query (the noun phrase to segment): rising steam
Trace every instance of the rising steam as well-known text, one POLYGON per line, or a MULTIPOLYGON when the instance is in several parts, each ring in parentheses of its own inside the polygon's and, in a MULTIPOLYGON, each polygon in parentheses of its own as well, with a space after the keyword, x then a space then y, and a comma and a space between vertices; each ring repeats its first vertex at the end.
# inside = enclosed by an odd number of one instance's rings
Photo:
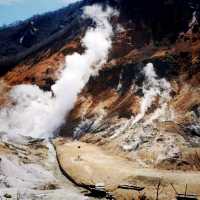
POLYGON ((111 138, 115 138, 116 137, 120 134, 124 133, 127 129, 131 128, 142 120, 143 121, 145 126, 150 124, 155 120, 157 119, 165 121, 168 120, 172 120, 173 116, 173 112, 170 108, 169 110, 168 104, 171 98, 170 95, 171 90, 171 86, 169 82, 165 79, 159 79, 154 69, 153 63, 149 63, 144 67, 143 72, 145 79, 142 89, 144 95, 142 99, 141 100, 140 109, 139 113, 135 116, 132 116, 131 119, 124 122, 123 125, 119 124, 119 127, 111 137, 111 138), (152 106, 153 102, 159 97, 157 108, 152 114, 148 115, 147 114, 148 109, 152 106))
POLYGON ((51 92, 44 92, 35 85, 20 85, 13 88, 10 94, 11 99, 15 102, 15 105, 10 107, 5 108, 0 111, 0 131, 10 134, 18 134, 35 137, 51 137, 65 121, 66 114, 73 108, 79 93, 88 81, 91 75, 95 75, 99 70, 102 65, 106 62, 108 54, 112 44, 111 38, 113 34, 113 30, 109 20, 112 15, 117 14, 115 11, 108 7, 104 12, 101 7, 102 6, 95 5, 84 8, 84 18, 92 18, 96 24, 96 28, 90 28, 82 40, 82 44, 86 49, 83 54, 75 53, 72 55, 66 57, 65 67, 58 81, 52 86, 52 90, 55 95, 53 98, 51 92))
MULTIPOLYGON (((159 97, 159 105, 166 106, 167 102, 170 100, 170 96, 171 86, 169 82, 165 79, 158 79, 157 75, 154 69, 154 67, 152 63, 148 63, 144 68, 143 70, 146 80, 145 78, 145 82, 143 86, 143 90, 144 96, 141 101, 140 109, 140 113, 136 116, 132 122, 132 125, 140 121, 144 117, 146 112, 148 109, 152 104, 156 97, 159 97)), ((156 118, 161 113, 157 113, 157 110, 149 122, 156 118)))

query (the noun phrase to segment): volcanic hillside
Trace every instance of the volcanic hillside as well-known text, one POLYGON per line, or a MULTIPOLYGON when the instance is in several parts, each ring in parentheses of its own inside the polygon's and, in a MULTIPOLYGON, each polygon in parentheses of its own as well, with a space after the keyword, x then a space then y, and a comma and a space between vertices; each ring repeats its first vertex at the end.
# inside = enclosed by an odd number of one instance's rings
POLYGON ((109 52, 108 59, 97 75, 91 77, 78 97, 75 106, 67 116, 65 122, 57 133, 58 138, 54 140, 60 165, 67 175, 77 184, 86 188, 90 185, 103 182, 107 191, 113 192, 115 199, 131 199, 131 193, 118 188, 119 184, 141 185, 146 188, 146 194, 149 199, 154 199, 155 189, 156 184, 163 182, 165 190, 161 195, 161 199, 173 199, 174 193, 169 183, 174 183, 180 191, 184 190, 185 184, 189 184, 191 193, 200 193, 200 91, 200 4, 198 0, 157 0, 153 1, 139 0, 86 0, 71 5, 58 11, 34 17, 25 21, 0 30, 0 51, 1 95, 0 99, 1 107, 10 106, 9 92, 15 85, 26 84, 38 85, 43 91, 52 91, 51 86, 55 83, 63 69, 65 57, 75 52, 82 53, 85 49, 82 45, 81 41, 88 27, 95 27, 95 23, 90 19, 81 18, 83 12, 82 8, 87 5, 101 4, 105 10, 108 5, 119 11, 119 15, 112 16, 111 21, 114 31, 112 38, 112 48, 109 52), (78 164, 73 159, 78 155, 78 164))

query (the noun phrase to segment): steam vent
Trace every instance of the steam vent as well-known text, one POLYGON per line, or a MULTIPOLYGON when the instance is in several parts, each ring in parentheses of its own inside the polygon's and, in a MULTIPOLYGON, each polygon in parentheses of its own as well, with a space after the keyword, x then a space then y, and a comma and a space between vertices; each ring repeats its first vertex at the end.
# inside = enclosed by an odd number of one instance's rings
MULTIPOLYGON (((25 200, 93 200, 97 199, 124 200, 200 200, 200 0, 90 0, 66 1, 60 9, 40 14, 35 13, 33 17, 6 25, 0 27, 0 199, 25 200)), ((23 2, 0 0, 0 13, 6 13, 5 9, 10 9, 15 5, 23 6, 23 2)), ((11 17, 14 12, 8 12, 11 17)), ((49 2, 46 7, 51 6, 49 2)))

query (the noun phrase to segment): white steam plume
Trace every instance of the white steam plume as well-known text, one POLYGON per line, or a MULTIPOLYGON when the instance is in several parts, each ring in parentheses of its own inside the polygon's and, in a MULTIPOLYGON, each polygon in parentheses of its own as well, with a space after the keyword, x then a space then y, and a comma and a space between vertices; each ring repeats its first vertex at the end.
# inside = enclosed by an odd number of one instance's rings
POLYGON ((142 99, 141 98, 140 111, 136 116, 137 117, 131 117, 131 119, 126 121, 120 126, 116 129, 115 133, 110 138, 114 138, 123 133, 128 129, 131 128, 137 123, 141 120, 144 119, 144 125, 152 124, 153 120, 157 119, 161 117, 166 119, 167 118, 171 118, 173 117, 173 113, 172 111, 168 109, 168 103, 170 99, 170 95, 171 87, 170 83, 165 79, 159 79, 154 69, 153 63, 149 63, 144 67, 143 72, 145 76, 145 80, 143 84, 143 88, 142 88, 144 95, 142 99), (152 115, 150 115, 150 117, 146 122, 145 116, 148 109, 156 99, 159 95, 159 98, 158 107, 152 115), (166 113, 166 110, 168 110, 169 114, 166 113), (162 107, 160 109, 159 106, 160 106, 162 107))
MULTIPOLYGON (((140 109, 140 113, 133 119, 132 124, 133 125, 138 122, 144 117, 146 112, 148 109, 152 104, 156 97, 158 96, 160 97, 160 101, 159 103, 160 105, 165 104, 168 100, 169 102, 170 96, 171 86, 169 82, 164 79, 158 79, 158 78, 154 70, 154 67, 152 63, 148 63, 144 68, 143 70, 146 78, 145 82, 143 86, 143 90, 144 96, 141 101, 140 109)), ((157 113, 156 116, 157 118, 157 113)))
POLYGON ((15 103, 15 105, 10 107, 5 108, 0 111, 0 131, 15 135, 18 134, 35 137, 48 137, 53 136, 53 134, 65 121, 66 114, 72 109, 79 93, 88 81, 91 75, 96 74, 102 65, 106 62, 109 51, 112 45, 111 38, 113 34, 113 30, 111 25, 109 22, 110 17, 117 13, 109 7, 104 11, 101 6, 97 5, 84 7, 84 18, 92 18, 96 24, 96 28, 90 28, 82 40, 82 44, 85 48, 85 52, 83 54, 75 53, 72 55, 66 57, 65 67, 58 81, 53 85, 52 90, 55 95, 53 98, 51 92, 44 92, 36 86, 30 85, 21 85, 17 86, 11 91, 10 96, 15 103))

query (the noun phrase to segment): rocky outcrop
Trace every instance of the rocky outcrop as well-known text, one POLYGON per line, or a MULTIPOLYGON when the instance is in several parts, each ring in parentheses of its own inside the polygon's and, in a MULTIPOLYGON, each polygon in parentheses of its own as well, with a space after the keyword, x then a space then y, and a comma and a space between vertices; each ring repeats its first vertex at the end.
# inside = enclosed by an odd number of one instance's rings
POLYGON ((70 199, 74 200, 81 199, 79 200, 85 199, 78 189, 77 189, 69 182, 64 178, 60 171, 57 163, 56 154, 53 146, 50 142, 42 140, 37 140, 20 136, 14 137, 10 137, 5 134, 1 133, 0 146, 0 196, 3 200, 5 198, 16 199, 53 199, 70 199))

